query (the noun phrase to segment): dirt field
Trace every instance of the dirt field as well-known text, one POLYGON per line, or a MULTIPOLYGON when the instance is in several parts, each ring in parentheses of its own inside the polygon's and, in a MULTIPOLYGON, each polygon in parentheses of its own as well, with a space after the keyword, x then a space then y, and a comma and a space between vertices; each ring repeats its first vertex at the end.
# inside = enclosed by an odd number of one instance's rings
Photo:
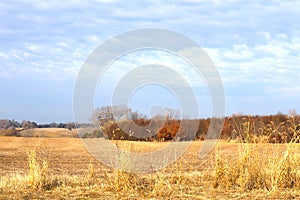
MULTIPOLYGON (((245 191, 237 189, 222 189, 214 188, 207 177, 211 173, 213 173, 213 166, 215 162, 215 150, 210 153, 205 159, 199 159, 198 152, 204 142, 199 141, 194 142, 187 152, 175 163, 160 171, 142 175, 134 175, 122 174, 122 176, 117 172, 105 166, 92 157, 83 146, 81 139, 75 138, 33 138, 11 137, 0 137, 0 172, 1 182, 4 182, 5 178, 18 174, 25 176, 29 173, 28 160, 28 150, 35 150, 38 159, 46 160, 49 166, 47 173, 51 177, 64 177, 65 182, 57 185, 49 189, 40 189, 33 192, 29 187, 25 187, 17 194, 2 189, 0 194, 0 199, 93 199, 190 199, 248 199, 263 199, 267 198, 272 199, 281 199, 300 198, 300 191, 299 187, 281 190, 255 190, 245 191), (93 176, 98 180, 92 184, 81 185, 80 180, 91 172, 90 166, 92 166, 93 172, 93 176), (143 181, 144 189, 138 188, 137 184, 132 188, 133 183, 127 181, 131 179, 139 181, 143 181), (101 185, 109 179, 109 187, 101 185), (70 180, 79 179, 75 183, 70 180), (115 176, 119 177, 116 181, 113 177, 115 176), (118 182, 124 178, 123 183, 118 182), (147 194, 142 193, 147 190, 147 194)), ((286 144, 249 144, 257 150, 260 156, 272 159, 272 156, 283 156, 286 149, 286 144)), ((168 143, 112 141, 121 148, 133 148, 135 152, 148 151, 161 148, 168 143)), ((219 141, 217 147, 218 151, 229 157, 237 157, 242 147, 241 145, 233 142, 219 141)), ((296 155, 299 156, 300 149, 297 145, 296 155)))

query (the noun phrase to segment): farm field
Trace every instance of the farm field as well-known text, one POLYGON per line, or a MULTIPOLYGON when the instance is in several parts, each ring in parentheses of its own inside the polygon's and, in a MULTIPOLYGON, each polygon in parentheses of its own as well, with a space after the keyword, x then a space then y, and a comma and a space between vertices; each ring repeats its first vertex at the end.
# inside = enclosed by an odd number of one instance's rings
POLYGON ((65 128, 34 128, 36 129, 31 129, 20 131, 20 133, 19 134, 24 137, 28 136, 33 137, 45 137, 49 138, 64 137, 72 137, 77 136, 77 133, 75 129, 71 130, 71 131, 65 128))
MULTIPOLYGON (((219 141, 215 149, 204 159, 200 160, 197 155, 204 141, 195 141, 182 157, 174 163, 164 169, 146 174, 132 174, 112 169, 103 165, 87 152, 79 138, 34 138, 12 137, 0 137, 0 199, 150 199, 275 199, 300 199, 299 167, 300 147, 297 143, 291 145, 283 144, 268 144, 264 143, 254 144, 243 144, 232 141, 219 141)), ((145 142, 123 141, 111 141, 119 147, 139 152, 150 151, 161 148, 169 143, 165 142, 145 142)))

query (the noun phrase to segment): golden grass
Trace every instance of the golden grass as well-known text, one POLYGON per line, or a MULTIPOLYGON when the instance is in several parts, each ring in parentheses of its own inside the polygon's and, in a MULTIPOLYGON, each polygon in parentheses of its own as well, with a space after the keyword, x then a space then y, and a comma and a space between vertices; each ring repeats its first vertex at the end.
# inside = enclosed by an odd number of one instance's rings
POLYGON ((300 171, 298 157, 296 156, 297 146, 296 144, 287 144, 287 148, 284 154, 277 154, 277 152, 270 155, 260 153, 255 145, 241 144, 241 148, 238 156, 234 158, 230 158, 227 156, 218 152, 216 155, 214 168, 213 185, 215 188, 234 189, 245 191, 260 189, 260 190, 275 191, 290 188, 298 190, 300 189, 300 171))
MULTIPOLYGON (((198 151, 204 142, 198 141, 193 143, 189 150, 176 162, 164 169, 151 173, 139 175, 105 167, 88 154, 78 139, 57 138, 53 139, 27 138, 7 138, 0 138, 0 167, 2 171, 0 179, 0 199, 242 199, 276 199, 280 197, 281 199, 300 198, 299 152, 300 148, 299 144, 245 144, 220 141, 214 151, 203 160, 198 159, 198 151), (10 162, 16 159, 24 162, 16 163, 14 171, 10 171, 10 162)), ((166 143, 135 142, 119 141, 118 146, 131 151, 141 151, 143 147, 146 151, 166 145, 166 143)), ((133 166, 126 154, 120 154, 118 158, 119 169, 127 169, 133 166)))

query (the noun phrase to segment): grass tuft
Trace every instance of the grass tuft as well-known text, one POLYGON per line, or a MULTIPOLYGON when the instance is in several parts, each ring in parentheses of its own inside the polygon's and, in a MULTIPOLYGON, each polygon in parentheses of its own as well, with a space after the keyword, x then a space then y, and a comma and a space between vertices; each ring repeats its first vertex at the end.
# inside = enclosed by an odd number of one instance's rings
POLYGON ((279 154, 274 154, 272 159, 267 159, 269 155, 265 155, 259 152, 257 146, 253 144, 242 144, 237 157, 227 155, 220 153, 217 149, 215 157, 215 163, 213 169, 212 185, 214 188, 225 189, 238 189, 244 191, 250 191, 255 189, 273 191, 288 188, 299 188, 300 185, 299 162, 297 158, 294 144, 287 144, 286 150, 283 156, 279 154))

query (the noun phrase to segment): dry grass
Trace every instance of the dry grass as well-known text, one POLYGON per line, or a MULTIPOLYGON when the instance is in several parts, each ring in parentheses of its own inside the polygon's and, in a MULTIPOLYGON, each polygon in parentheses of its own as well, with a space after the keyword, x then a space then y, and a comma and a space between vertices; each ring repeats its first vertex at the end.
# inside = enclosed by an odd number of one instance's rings
MULTIPOLYGON (((152 173, 140 175, 112 169, 105 167, 87 153, 79 139, 69 139, 63 138, 51 139, 29 138, 18 138, 2 137, 0 141, 0 167, 1 171, 0 186, 0 199, 242 199, 277 199, 280 194, 280 199, 300 198, 299 144, 245 144, 220 141, 216 149, 204 160, 198 159, 198 151, 204 142, 198 141, 193 143, 189 150, 176 162, 164 169, 152 173)), ((167 143, 132 142, 118 141, 117 146, 133 151, 139 151, 162 147, 167 143)), ((118 159, 119 169, 127 169, 133 166, 126 154, 119 154, 118 159)))
POLYGON ((18 133, 23 137, 44 137, 49 138, 66 137, 77 137, 77 133, 75 129, 71 130, 71 131, 65 128, 36 128, 32 129, 29 129, 21 131, 18 133))
POLYGON ((258 189, 262 190, 273 191, 283 190, 289 188, 299 190, 300 188, 300 168, 297 153, 297 144, 288 144, 284 154, 278 154, 278 152, 271 154, 263 154, 259 152, 257 146, 248 144, 240 144, 242 145, 238 156, 234 158, 230 158, 227 156, 218 152, 216 156, 214 168, 213 185, 216 188, 230 189, 246 191, 254 190, 258 189))

